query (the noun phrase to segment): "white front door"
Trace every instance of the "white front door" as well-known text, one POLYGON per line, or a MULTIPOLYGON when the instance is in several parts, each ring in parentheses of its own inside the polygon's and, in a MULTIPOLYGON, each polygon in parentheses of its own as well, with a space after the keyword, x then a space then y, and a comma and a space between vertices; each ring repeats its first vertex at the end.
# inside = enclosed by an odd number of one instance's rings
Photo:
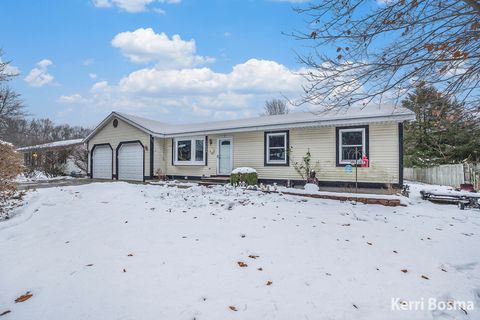
POLYGON ((233 142, 231 138, 222 138, 218 140, 218 159, 217 175, 230 175, 232 170, 233 163, 232 152, 232 142, 233 142))
POLYGON ((118 154, 118 179, 122 180, 143 181, 144 177, 144 150, 141 144, 137 142, 133 142, 131 143, 125 143, 121 145, 118 154))

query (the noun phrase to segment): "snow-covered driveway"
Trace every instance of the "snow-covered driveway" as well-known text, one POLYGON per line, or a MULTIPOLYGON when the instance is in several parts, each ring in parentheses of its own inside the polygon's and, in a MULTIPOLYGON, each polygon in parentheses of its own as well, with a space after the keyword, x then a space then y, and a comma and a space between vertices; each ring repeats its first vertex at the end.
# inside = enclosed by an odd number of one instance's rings
POLYGON ((0 223, 0 313, 10 310, 2 319, 168 319, 200 320, 205 319, 380 319, 480 319, 480 212, 472 210, 459 211, 455 206, 444 206, 423 202, 415 196, 408 207, 385 207, 262 193, 225 187, 178 189, 174 187, 130 184, 119 182, 44 189, 29 193, 26 204, 14 218, 0 223), (392 311, 392 298, 407 301, 427 299, 472 301, 475 305, 474 310, 392 311), (13 301, 29 290, 34 296, 20 304, 13 301))

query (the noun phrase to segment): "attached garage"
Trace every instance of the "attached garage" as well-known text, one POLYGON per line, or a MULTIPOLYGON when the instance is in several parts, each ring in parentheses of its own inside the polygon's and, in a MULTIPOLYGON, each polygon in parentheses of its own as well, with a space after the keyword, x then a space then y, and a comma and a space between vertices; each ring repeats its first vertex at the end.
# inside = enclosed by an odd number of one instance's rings
POLYGON ((113 150, 109 144, 105 144, 101 145, 94 145, 92 150, 91 157, 92 177, 99 179, 112 179, 113 165, 113 150))
POLYGON ((144 181, 144 162, 145 164, 144 147, 140 141, 132 141, 130 142, 122 142, 118 145, 117 150, 117 176, 119 180, 144 181))

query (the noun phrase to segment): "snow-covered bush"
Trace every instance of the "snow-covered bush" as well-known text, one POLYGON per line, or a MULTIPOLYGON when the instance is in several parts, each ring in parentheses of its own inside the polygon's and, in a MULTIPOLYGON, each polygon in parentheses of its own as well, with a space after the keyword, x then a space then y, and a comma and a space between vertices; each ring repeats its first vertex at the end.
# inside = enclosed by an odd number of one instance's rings
POLYGON ((319 191, 319 188, 317 184, 311 183, 307 183, 306 185, 305 183, 304 190, 305 190, 309 192, 314 192, 319 191))
POLYGON ((242 183, 248 186, 250 185, 252 186, 257 184, 258 180, 258 176, 256 170, 252 168, 248 167, 241 167, 233 170, 230 176, 230 180, 231 184, 235 186, 240 184, 242 183))
POLYGON ((21 199, 21 195, 17 189, 15 179, 23 170, 22 160, 12 144, 0 140, 0 219, 8 215, 6 212, 9 208, 12 201, 21 199))

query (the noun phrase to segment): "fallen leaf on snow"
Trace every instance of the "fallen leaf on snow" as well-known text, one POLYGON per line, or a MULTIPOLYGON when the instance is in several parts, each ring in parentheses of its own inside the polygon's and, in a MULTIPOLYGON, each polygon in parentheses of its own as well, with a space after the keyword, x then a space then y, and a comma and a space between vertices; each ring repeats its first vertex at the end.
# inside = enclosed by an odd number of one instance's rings
POLYGON ((237 264, 241 267, 245 267, 249 266, 245 263, 241 261, 237 262, 237 264))
POLYGON ((238 311, 236 307, 234 306, 229 306, 229 309, 233 311, 238 311))
POLYGON ((401 272, 406 273, 409 271, 406 269, 401 269, 401 272))
POLYGON ((130 257, 134 255, 131 253, 130 254, 126 255, 130 257))
POLYGON ((261 268, 257 268, 258 271, 263 271, 263 268, 259 267, 261 268))
POLYGON ((256 255, 249 255, 248 257, 252 259, 256 259, 260 256, 256 255))
POLYGON ((272 285, 273 282, 271 281, 267 281, 266 285, 268 286, 272 285))
POLYGON ((28 291, 23 295, 22 295, 19 297, 15 299, 15 303, 23 302, 29 299, 34 295, 28 291))

